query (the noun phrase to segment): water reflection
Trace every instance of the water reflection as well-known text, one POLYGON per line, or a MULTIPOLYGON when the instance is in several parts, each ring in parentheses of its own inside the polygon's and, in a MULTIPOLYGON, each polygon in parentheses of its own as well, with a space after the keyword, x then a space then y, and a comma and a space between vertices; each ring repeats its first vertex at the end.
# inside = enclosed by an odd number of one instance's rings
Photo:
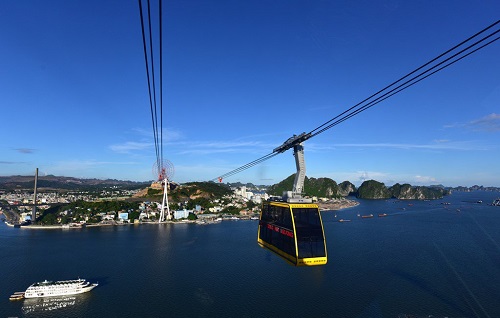
POLYGON ((38 317, 44 316, 50 312, 51 317, 54 313, 59 316, 64 316, 68 309, 69 310, 74 313, 76 308, 74 307, 85 307, 88 300, 88 295, 81 294, 83 295, 60 296, 58 297, 36 298, 24 299, 22 309, 23 314, 27 316, 38 317))

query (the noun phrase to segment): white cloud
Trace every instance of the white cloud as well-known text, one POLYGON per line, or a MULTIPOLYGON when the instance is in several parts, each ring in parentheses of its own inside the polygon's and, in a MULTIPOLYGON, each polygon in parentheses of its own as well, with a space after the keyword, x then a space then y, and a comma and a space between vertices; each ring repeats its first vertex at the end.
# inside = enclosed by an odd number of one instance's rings
POLYGON ((437 182, 436 178, 428 176, 424 176, 416 175, 415 178, 415 182, 421 184, 428 184, 437 182))
MULTIPOLYGON (((210 142, 203 142, 183 143, 182 149, 178 151, 178 154, 190 154, 203 155, 219 153, 251 153, 256 154, 267 148, 268 146, 258 142, 216 142, 212 141, 210 142)), ((269 153, 273 150, 269 149, 269 153)))
POLYGON ((486 116, 476 120, 469 122, 467 126, 476 131, 486 131, 491 132, 500 131, 500 114, 493 113, 486 116))
POLYGON ((382 171, 369 171, 359 170, 361 171, 333 172, 312 176, 317 178, 322 177, 327 177, 332 179, 339 183, 347 180, 359 187, 364 181, 373 180, 384 183, 388 187, 398 183, 402 184, 407 183, 415 186, 418 185, 429 185, 439 183, 441 182, 434 177, 430 176, 401 174, 397 173, 396 174, 382 171))
MULTIPOLYGON (((166 143, 181 140, 184 138, 184 134, 180 131, 172 128, 168 128, 164 127, 162 132, 159 128, 158 133, 163 135, 163 142, 166 143)), ((133 128, 132 131, 136 134, 140 136, 149 138, 154 141, 153 133, 153 129, 133 128)))
POLYGON ((30 154, 35 152, 35 149, 27 148, 16 148, 15 150, 20 153, 26 154, 30 154))
POLYGON ((340 148, 368 148, 389 149, 412 150, 454 150, 467 151, 488 150, 483 146, 479 145, 478 143, 469 141, 455 142, 444 140, 434 140, 434 143, 423 144, 401 143, 357 143, 335 144, 330 145, 312 144, 307 146, 307 149, 311 151, 328 151, 337 150, 340 148))
POLYGON ((332 179, 339 183, 345 181, 349 181, 356 185, 356 186, 360 186, 364 181, 370 180, 374 180, 385 183, 393 179, 391 175, 387 173, 378 171, 349 171, 345 172, 343 171, 341 172, 320 173, 320 175, 309 176, 312 177, 318 178, 323 177, 327 177, 332 179))
POLYGON ((115 152, 120 153, 129 153, 132 151, 142 150, 151 148, 153 147, 153 143, 149 142, 133 142, 129 141, 122 144, 117 144, 109 146, 110 149, 115 152))
MULTIPOLYGON (((40 170, 42 173, 50 175, 69 176, 85 178, 112 178, 123 179, 127 178, 135 180, 139 179, 136 172, 140 172, 141 163, 130 161, 101 161, 89 159, 90 160, 74 160, 60 161, 53 164, 41 165, 40 170), (124 169, 123 166, 130 166, 134 169, 124 169), (128 173, 132 171, 134 173, 128 173)), ((151 172, 147 168, 148 172, 144 175, 147 177, 141 179, 141 181, 150 179, 151 172)))
POLYGON ((500 131, 500 114, 492 113, 488 115, 478 119, 472 120, 468 122, 464 123, 456 123, 445 125, 444 128, 466 128, 475 131, 480 131, 493 132, 500 131))

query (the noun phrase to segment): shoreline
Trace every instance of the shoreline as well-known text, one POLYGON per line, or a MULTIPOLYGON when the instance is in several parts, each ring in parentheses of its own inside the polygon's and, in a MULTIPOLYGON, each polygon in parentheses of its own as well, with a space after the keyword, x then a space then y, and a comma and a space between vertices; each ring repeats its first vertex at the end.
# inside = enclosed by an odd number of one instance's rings
MULTIPOLYGON (((165 221, 160 223, 158 222, 125 223, 105 224, 85 224, 81 226, 74 226, 52 225, 28 225, 20 226, 20 228, 37 230, 35 229, 50 230, 63 230, 80 229, 88 227, 103 227, 116 226, 139 225, 147 225, 152 224, 156 225, 161 224, 196 224, 196 220, 190 221, 183 220, 181 221, 165 221)), ((360 203, 356 201, 343 198, 341 199, 337 199, 326 202, 317 202, 318 206, 321 212, 326 211, 334 211, 346 209, 354 207, 359 205, 360 203)), ((10 227, 15 227, 15 225, 5 221, 5 224, 10 227)), ((242 218, 243 221, 247 219, 242 218)))
POLYGON ((343 198, 341 199, 337 199, 326 202, 318 202, 318 205, 321 211, 335 211, 354 207, 359 205, 360 203, 356 201, 343 198))

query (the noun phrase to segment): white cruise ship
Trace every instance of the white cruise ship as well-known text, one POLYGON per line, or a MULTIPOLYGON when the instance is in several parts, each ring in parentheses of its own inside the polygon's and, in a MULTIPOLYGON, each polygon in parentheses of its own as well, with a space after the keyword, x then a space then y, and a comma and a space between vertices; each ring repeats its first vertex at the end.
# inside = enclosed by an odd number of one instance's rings
POLYGON ((35 283, 28 287, 24 294, 24 298, 29 298, 46 297, 68 295, 78 294, 87 292, 99 285, 96 283, 91 284, 83 279, 76 279, 78 280, 54 281, 47 281, 39 282, 35 283))

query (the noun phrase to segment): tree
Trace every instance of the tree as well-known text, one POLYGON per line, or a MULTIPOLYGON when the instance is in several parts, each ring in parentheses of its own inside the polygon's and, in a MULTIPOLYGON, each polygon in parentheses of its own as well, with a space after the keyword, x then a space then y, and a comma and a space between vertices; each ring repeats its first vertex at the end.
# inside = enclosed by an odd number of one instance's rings
POLYGON ((240 211, 240 209, 234 206, 230 206, 225 208, 221 211, 221 213, 226 214, 233 214, 238 215, 240 211))
POLYGON ((129 219, 132 221, 136 219, 139 219, 140 213, 141 212, 135 211, 131 212, 129 214, 129 219))
POLYGON ((246 205, 248 210, 252 210, 255 207, 259 205, 251 200, 249 200, 246 205))
POLYGON ((42 223, 43 224, 48 225, 52 225, 57 223, 57 221, 55 215, 53 213, 49 213, 44 216, 41 221, 42 223))

